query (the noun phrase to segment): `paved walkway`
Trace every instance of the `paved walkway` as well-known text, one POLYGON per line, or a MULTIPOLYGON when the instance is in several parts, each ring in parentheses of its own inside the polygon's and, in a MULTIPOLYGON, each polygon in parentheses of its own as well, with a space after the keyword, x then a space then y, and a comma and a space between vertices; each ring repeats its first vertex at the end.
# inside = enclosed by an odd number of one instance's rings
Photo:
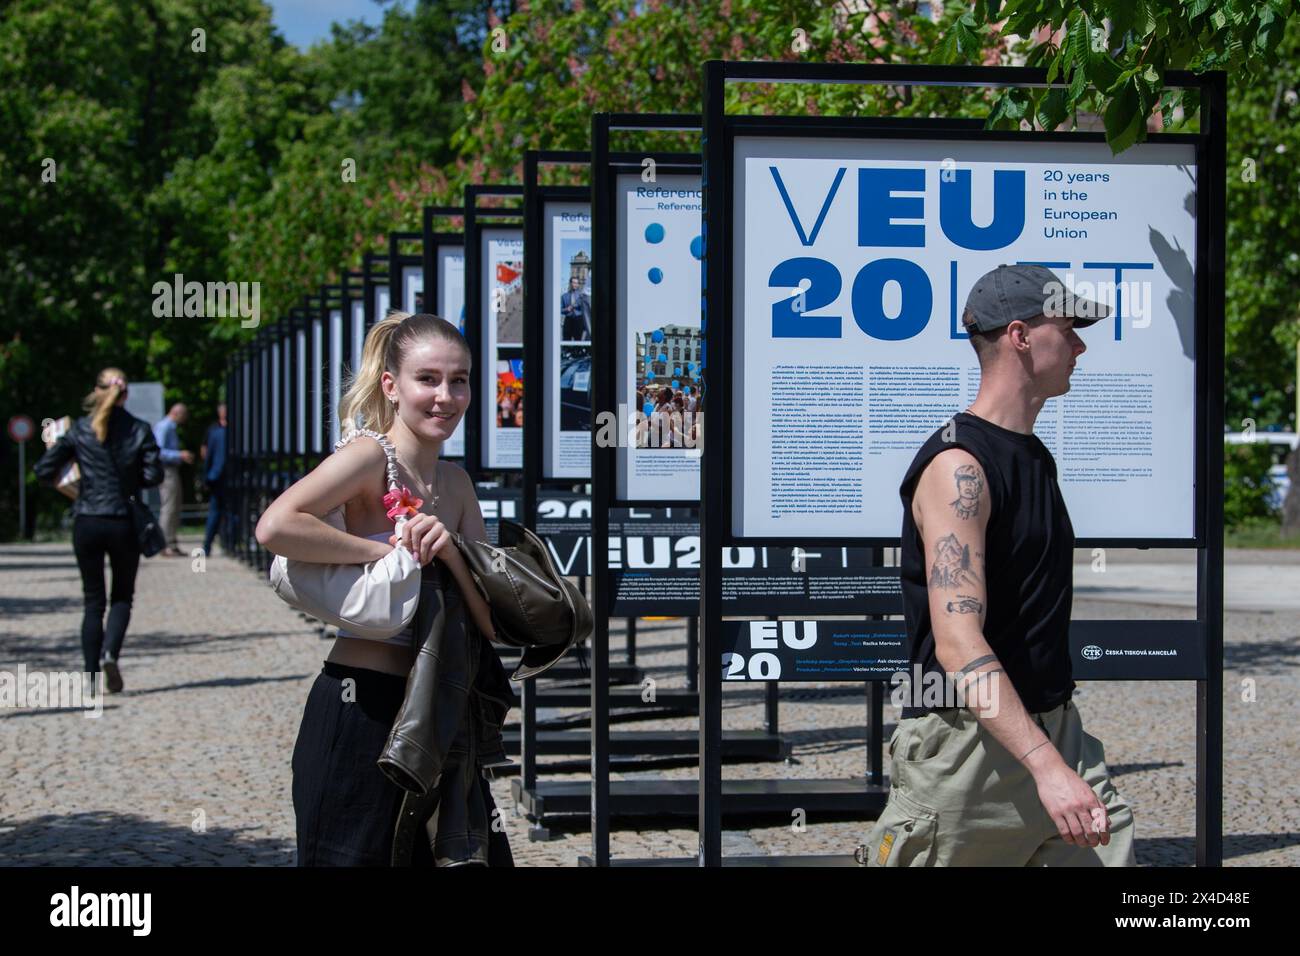
MULTIPOLYGON (((218 556, 201 568, 185 558, 144 561, 123 659, 126 693, 111 696, 99 720, 65 710, 0 708, 0 749, 6 780, 0 791, 0 863, 25 865, 294 864, 289 761, 306 694, 328 646, 244 565, 218 556)), ((1230 610, 1227 616, 1225 841, 1227 864, 1300 865, 1300 747, 1296 702, 1300 688, 1300 617, 1283 606, 1300 592, 1300 564, 1286 556, 1261 564, 1253 551, 1228 558, 1229 608, 1256 602, 1259 609, 1230 610), (1242 700, 1245 681, 1253 681, 1253 700, 1242 700)), ((1139 863, 1189 864, 1194 860, 1195 686, 1170 682, 1093 683, 1080 686, 1079 705, 1089 731, 1103 740, 1120 789, 1136 808, 1139 863)), ((78 669, 81 602, 77 569, 68 544, 0 546, 0 670, 78 669)), ((782 690, 781 729, 794 748, 795 763, 727 764, 725 777, 847 777, 864 772, 864 708, 860 687, 787 685, 782 690)), ((1076 617, 1186 617, 1189 608, 1101 601, 1133 592, 1148 601, 1170 592, 1194 570, 1178 557, 1147 566, 1114 551, 1098 584, 1117 591, 1095 591, 1080 567, 1076 617)), ((870 826, 867 821, 820 819, 811 814, 803 830, 779 820, 726 832, 726 853, 849 854, 870 826)), ((582 825, 556 827, 549 842, 528 842, 526 821, 512 812, 506 816, 515 857, 521 865, 572 864, 591 847, 582 825)), ((693 820, 614 832, 614 857, 692 857, 697 846, 693 820)), ((664 688, 684 685, 684 629, 676 622, 645 622, 638 661, 664 688)), ((753 688, 726 688, 725 727, 761 727, 763 695, 753 688)), ((545 779, 586 780, 582 761, 546 759, 545 779)), ((693 765, 655 769, 654 776, 688 779, 696 773, 693 765)), ((508 780, 493 783, 499 805, 512 809, 508 780)), ((692 730, 694 719, 676 719, 652 726, 692 730)))

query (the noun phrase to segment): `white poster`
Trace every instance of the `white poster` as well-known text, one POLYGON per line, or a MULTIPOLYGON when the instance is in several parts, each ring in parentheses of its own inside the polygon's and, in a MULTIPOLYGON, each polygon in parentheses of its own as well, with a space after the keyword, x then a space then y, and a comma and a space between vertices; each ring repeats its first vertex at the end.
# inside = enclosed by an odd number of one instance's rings
POLYGON ((311 393, 313 397, 311 452, 322 453, 321 440, 323 425, 322 379, 323 371, 323 333, 321 318, 313 318, 312 325, 311 355, 312 359, 312 378, 311 393))
POLYGON ((1194 524, 1194 387, 1195 153, 1191 144, 1143 144, 1114 157, 1105 143, 981 142, 740 137, 735 145, 734 299, 733 532, 745 536, 897 537, 903 522, 898 486, 918 448, 937 427, 976 399, 979 365, 959 319, 973 281, 1002 263, 1037 263, 1052 269, 1077 295, 1119 305, 1115 315, 1078 332, 1088 349, 1078 358, 1069 392, 1044 403, 1034 430, 1056 459, 1059 481, 1078 538, 1191 538, 1194 524))
POLYGON ((591 474, 591 394, 592 322, 591 299, 592 233, 590 207, 587 203, 547 203, 543 214, 545 270, 543 289, 543 321, 547 390, 543 413, 544 478, 588 478, 591 474))
POLYGON ((523 320, 522 297, 523 249, 522 230, 518 228, 491 228, 482 230, 480 236, 480 288, 482 292, 481 338, 484 355, 479 357, 482 436, 482 467, 489 469, 516 469, 522 467, 523 440, 523 320))
POLYGON ((631 428, 621 425, 616 471, 617 496, 622 500, 699 501, 703 423, 703 338, 700 320, 702 283, 701 189, 699 176, 660 175, 655 183, 643 183, 639 175, 619 176, 615 202, 619 284, 616 306, 616 379, 620 422, 634 423, 634 441, 626 441, 631 428))
POLYGON ((251 399, 252 361, 246 359, 242 365, 240 399, 237 407, 240 415, 240 450, 247 455, 253 450, 251 439, 251 426, 252 418, 250 414, 251 399))
POLYGON ((295 343, 297 352, 296 375, 296 408, 297 454, 305 454, 307 450, 307 438, 306 431, 308 424, 306 401, 308 389, 307 384, 307 334, 305 328, 297 328, 295 338, 295 343))
POLYGON ((335 443, 340 439, 339 408, 342 394, 341 383, 343 372, 342 351, 344 340, 344 330, 343 313, 341 309, 331 309, 329 315, 329 366, 328 370, 329 388, 329 420, 330 424, 329 451, 333 450, 335 443))
POLYGON ((271 357, 271 443, 268 447, 270 451, 277 454, 282 451, 280 444, 280 424, 282 415, 281 374, 282 369, 280 340, 272 342, 271 357))
MULTIPOLYGON (((453 323, 463 335, 465 331, 464 284, 464 246, 438 245, 436 249, 437 291, 439 301, 435 304, 426 302, 426 311, 431 311, 453 323)), ((464 418, 442 449, 443 456, 453 458, 465 458, 464 418)), ((475 413, 475 403, 487 400, 483 394, 475 394, 467 416, 475 413)), ((478 356, 472 358, 472 365, 478 365, 478 356)))
POLYGON ((401 270, 402 310, 410 314, 415 314, 419 311, 417 307, 417 295, 423 292, 424 287, 422 266, 403 266, 401 270))

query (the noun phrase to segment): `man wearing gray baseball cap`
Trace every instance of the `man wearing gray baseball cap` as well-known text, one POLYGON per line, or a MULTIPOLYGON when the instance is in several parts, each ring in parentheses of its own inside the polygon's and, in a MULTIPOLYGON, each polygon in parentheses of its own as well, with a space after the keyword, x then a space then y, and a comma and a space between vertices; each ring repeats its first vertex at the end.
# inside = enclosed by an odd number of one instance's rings
POLYGON ((969 293, 962 319, 979 360, 982 379, 975 403, 936 430, 918 452, 899 486, 904 509, 900 569, 912 675, 906 690, 896 681, 895 700, 903 706, 899 724, 890 742, 891 793, 864 849, 867 865, 1133 865, 1133 813, 1109 778, 1101 742, 1085 733, 1074 704, 1068 636, 1072 597, 1073 528, 1057 482, 1056 461, 1034 433, 1035 419, 1047 399, 1067 393, 1076 361, 1086 348, 1077 331, 1107 316, 1106 307, 1075 297, 1052 271, 1037 265, 1003 265, 979 278, 969 293))

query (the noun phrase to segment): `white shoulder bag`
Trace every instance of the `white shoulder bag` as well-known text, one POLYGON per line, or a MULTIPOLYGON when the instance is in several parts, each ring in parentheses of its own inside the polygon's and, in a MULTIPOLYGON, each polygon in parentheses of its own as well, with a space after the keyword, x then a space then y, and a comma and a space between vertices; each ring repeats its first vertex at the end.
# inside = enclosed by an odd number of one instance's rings
MULTIPOLYGON (((400 634, 409 624, 418 606, 422 567, 406 548, 395 547, 386 556, 366 564, 327 564, 276 557, 270 569, 270 582, 275 593, 290 606, 359 637, 380 640, 400 634)), ((335 444, 337 450, 359 436, 372 437, 383 447, 387 458, 388 490, 399 493, 395 451, 386 437, 368 429, 357 429, 335 444)), ((400 535, 407 518, 402 514, 396 518, 395 533, 400 535)))

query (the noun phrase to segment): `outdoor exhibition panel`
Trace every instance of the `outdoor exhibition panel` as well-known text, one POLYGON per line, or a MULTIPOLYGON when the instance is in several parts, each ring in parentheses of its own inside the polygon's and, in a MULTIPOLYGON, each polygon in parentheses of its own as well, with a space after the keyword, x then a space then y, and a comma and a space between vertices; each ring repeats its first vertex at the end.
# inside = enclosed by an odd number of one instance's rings
MULTIPOLYGON (((463 209, 459 207, 423 207, 422 252, 418 283, 413 279, 409 286, 406 310, 414 313, 420 311, 436 314, 457 326, 462 335, 466 335, 465 320, 464 238, 460 232, 441 232, 434 229, 435 218, 454 217, 463 221, 463 209)), ((441 457, 461 460, 465 458, 465 435, 476 413, 473 406, 444 445, 441 457)), ((481 401, 483 397, 475 395, 475 401, 481 401)))
POLYGON ((477 368, 475 395, 478 408, 474 428, 466 430, 466 458, 470 472, 478 478, 487 472, 516 473, 522 469, 523 449, 523 255, 522 209, 518 207, 480 207, 480 197, 515 199, 522 196, 522 186, 467 186, 465 192, 465 251, 464 258, 466 333, 477 368))
MULTIPOLYGON (((593 538, 609 544, 592 557, 593 574, 607 586, 595 588, 594 669, 609 665, 607 617, 611 614, 671 614, 688 616, 688 691, 696 691, 700 551, 698 512, 700 440, 703 433, 701 290, 702 233, 699 154, 611 151, 611 132, 699 131, 699 116, 599 114, 593 115, 593 245, 608 254, 595 264, 593 386, 595 405, 606 417, 593 437, 593 538), (683 399, 671 416, 659 390, 683 399)), ((871 550, 857 547, 809 551, 788 546, 731 549, 722 557, 727 569, 724 602, 732 614, 885 614, 899 610, 896 570, 876 567, 871 550)), ((609 818, 654 806, 662 813, 693 813, 699 797, 695 781, 623 781, 610 787, 606 681, 593 680, 593 739, 592 864, 609 865, 609 818)), ((737 811, 785 814, 812 801, 830 812, 868 814, 883 803, 879 735, 881 699, 870 686, 866 701, 867 748, 864 777, 856 780, 769 780, 757 788, 736 780, 737 811)), ((775 683, 766 685, 764 730, 744 731, 779 743, 779 699, 775 683)), ((723 739, 722 753, 730 757, 740 743, 730 731, 723 739)), ((635 865, 645 861, 617 860, 616 865, 635 865)))
POLYGON ((1049 85, 1039 69, 711 63, 705 67, 705 368, 712 427, 703 454, 700 863, 719 865, 723 787, 718 749, 722 680, 881 680, 909 655, 900 621, 874 626, 785 621, 779 630, 723 619, 721 549, 791 544, 816 550, 841 546, 898 547, 903 510, 897 487, 918 446, 977 395, 980 372, 958 314, 975 279, 1001 263, 1045 264, 1063 278, 1062 300, 1102 298, 1115 314, 1080 333, 1087 347, 1067 393, 1044 404, 1036 429, 1055 461, 1079 547, 1198 548, 1196 621, 1075 621, 1069 634, 1073 669, 1078 679, 1193 679, 1198 681, 1198 863, 1221 860, 1223 76, 1171 74, 1168 85, 1200 89, 1203 109, 1199 134, 1151 134, 1146 142, 1114 156, 1100 134, 946 129, 927 120, 878 124, 854 118, 726 115, 723 96, 727 82, 1049 85))

